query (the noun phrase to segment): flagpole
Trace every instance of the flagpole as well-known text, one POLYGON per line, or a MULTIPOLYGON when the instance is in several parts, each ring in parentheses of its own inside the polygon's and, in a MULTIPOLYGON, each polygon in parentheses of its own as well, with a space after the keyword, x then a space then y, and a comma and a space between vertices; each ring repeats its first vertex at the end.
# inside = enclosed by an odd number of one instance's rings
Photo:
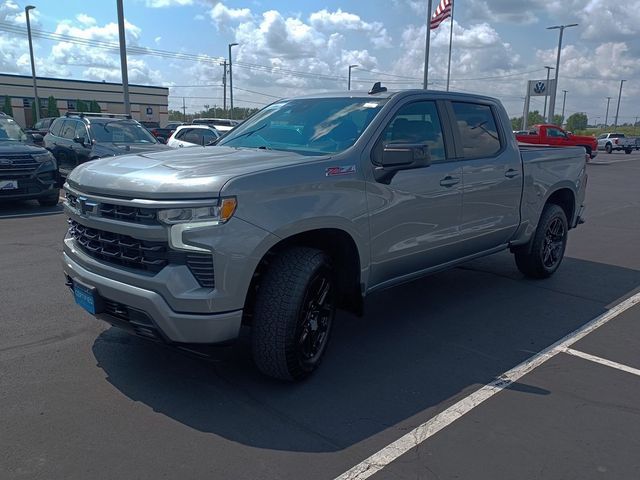
POLYGON ((428 65, 429 61, 430 39, 431 22, 432 8, 432 0, 428 0, 428 7, 426 27, 426 34, 425 55, 424 70, 423 85, 423 89, 427 90, 428 86, 428 65))
POLYGON ((452 48, 453 21, 454 15, 454 1, 452 1, 451 4, 450 28, 450 41, 448 59, 448 67, 447 76, 446 91, 449 91, 450 79, 451 60, 452 48))

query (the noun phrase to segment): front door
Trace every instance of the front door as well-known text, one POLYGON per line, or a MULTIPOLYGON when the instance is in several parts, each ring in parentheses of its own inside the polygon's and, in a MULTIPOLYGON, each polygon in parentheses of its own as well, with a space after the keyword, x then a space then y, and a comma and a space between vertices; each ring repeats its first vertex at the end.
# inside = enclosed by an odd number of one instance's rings
POLYGON ((372 152, 372 162, 378 163, 385 144, 404 143, 423 144, 428 146, 432 162, 430 166, 397 172, 388 184, 372 181, 367 188, 371 235, 371 259, 370 286, 374 287, 438 265, 456 258, 456 244, 459 234, 458 230, 462 209, 462 172, 460 163, 450 159, 447 153, 439 111, 435 101, 412 101, 400 106, 377 140, 372 152))

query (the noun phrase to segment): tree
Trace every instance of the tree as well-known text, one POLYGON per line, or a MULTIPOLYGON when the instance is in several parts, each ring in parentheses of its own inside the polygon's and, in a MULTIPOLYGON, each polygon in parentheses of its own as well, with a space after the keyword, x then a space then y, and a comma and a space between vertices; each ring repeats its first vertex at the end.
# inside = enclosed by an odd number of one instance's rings
POLYGON ((566 126, 567 130, 571 131, 575 131, 582 130, 586 129, 588 122, 588 118, 586 114, 581 112, 579 112, 571 115, 567 120, 566 126))
POLYGON ((56 117, 60 116, 60 113, 58 108, 57 107, 57 103, 56 99, 52 96, 49 96, 48 98, 47 113, 47 117, 56 117))
POLYGON ((537 109, 536 111, 530 112, 528 114, 527 120, 528 119, 527 125, 529 126, 537 124, 546 123, 544 118, 537 109))
POLYGON ((565 119, 561 116, 563 115, 554 114, 552 123, 555 125, 561 126, 563 124, 564 120, 565 119))
POLYGON ((8 115, 13 116, 12 106, 11 105, 11 101, 9 97, 5 95, 4 102, 2 109, 3 112, 8 115))
POLYGON ((89 104, 89 108, 88 111, 90 112, 97 113, 101 113, 101 108, 100 106, 96 100, 91 100, 89 104))
POLYGON ((79 112, 88 112, 89 110, 89 106, 86 101, 80 100, 78 99, 76 102, 76 111, 79 112))

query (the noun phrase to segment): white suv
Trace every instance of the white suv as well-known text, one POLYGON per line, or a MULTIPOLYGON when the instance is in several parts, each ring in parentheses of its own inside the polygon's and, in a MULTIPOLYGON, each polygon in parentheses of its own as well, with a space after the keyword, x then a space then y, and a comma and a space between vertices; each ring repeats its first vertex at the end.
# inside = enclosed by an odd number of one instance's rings
POLYGON ((205 146, 210 144, 222 135, 215 128, 205 125, 182 125, 177 127, 177 128, 169 138, 166 143, 169 147, 178 148, 200 146, 205 146))

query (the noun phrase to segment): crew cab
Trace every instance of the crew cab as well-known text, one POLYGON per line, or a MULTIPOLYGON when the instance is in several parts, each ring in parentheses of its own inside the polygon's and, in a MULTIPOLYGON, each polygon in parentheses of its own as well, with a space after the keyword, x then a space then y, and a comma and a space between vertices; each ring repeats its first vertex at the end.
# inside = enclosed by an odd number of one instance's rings
POLYGON ((280 379, 300 380, 318 368, 326 349, 337 307, 362 315, 365 295, 504 250, 512 250, 517 268, 527 277, 546 278, 561 265, 570 230, 582 222, 587 178, 585 148, 519 147, 511 130, 509 117, 498 99, 476 95, 422 90, 391 92, 377 84, 370 91, 329 93, 279 100, 266 107, 208 148, 191 148, 97 160, 77 167, 67 178, 65 209, 70 221, 62 256, 66 281, 77 304, 96 317, 147 338, 190 349, 237 339, 242 324, 249 328, 254 362, 264 374, 280 379))
POLYGON ((595 137, 576 135, 570 133, 555 125, 547 124, 537 124, 525 133, 516 134, 516 138, 520 143, 555 146, 580 146, 584 148, 592 160, 597 156, 597 148, 598 144, 595 137))
POLYGON ((624 133, 603 133, 597 137, 598 150, 603 150, 609 154, 615 151, 620 151, 624 150, 626 154, 630 154, 634 148, 637 148, 637 139, 631 138, 627 138, 624 133))

